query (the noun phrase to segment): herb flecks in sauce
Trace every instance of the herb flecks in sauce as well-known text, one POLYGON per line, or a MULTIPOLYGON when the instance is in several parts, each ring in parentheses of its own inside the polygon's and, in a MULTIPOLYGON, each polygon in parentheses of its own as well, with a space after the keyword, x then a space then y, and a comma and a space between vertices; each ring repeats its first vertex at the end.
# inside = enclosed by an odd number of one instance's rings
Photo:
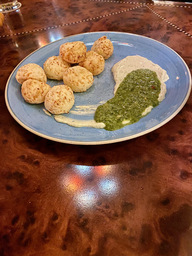
POLYGON ((121 83, 116 92, 115 96, 104 104, 99 106, 96 111, 94 118, 96 122, 101 122, 105 123, 105 129, 110 131, 120 129, 126 125, 134 123, 140 120, 143 116, 144 111, 151 106, 154 107, 159 104, 158 98, 161 88, 161 84, 157 76, 156 72, 152 71, 148 69, 137 69, 128 74, 121 83))

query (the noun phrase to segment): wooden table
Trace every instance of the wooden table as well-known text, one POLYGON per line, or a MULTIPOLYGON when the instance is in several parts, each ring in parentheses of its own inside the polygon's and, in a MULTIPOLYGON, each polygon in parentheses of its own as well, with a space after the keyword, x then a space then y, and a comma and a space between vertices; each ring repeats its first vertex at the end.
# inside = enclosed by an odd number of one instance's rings
POLYGON ((63 1, 55 0, 50 1, 40 0, 29 1, 21 0, 22 4, 20 11, 6 14, 4 25, 0 30, 0 48, 1 54, 0 71, 0 139, 0 256, 105 256, 109 255, 128 256, 192 256, 192 101, 191 96, 180 113, 164 126, 144 136, 123 142, 106 145, 92 146, 82 146, 59 143, 44 139, 33 134, 23 128, 12 118, 7 109, 4 98, 4 92, 7 80, 14 67, 25 57, 33 51, 51 42, 66 36, 85 32, 104 31, 114 31, 127 32, 146 36, 157 40, 172 48, 184 59, 192 71, 192 5, 185 3, 138 1, 92 0, 67 0, 63 1), (101 187, 104 182, 108 182, 108 190, 101 191, 101 187))

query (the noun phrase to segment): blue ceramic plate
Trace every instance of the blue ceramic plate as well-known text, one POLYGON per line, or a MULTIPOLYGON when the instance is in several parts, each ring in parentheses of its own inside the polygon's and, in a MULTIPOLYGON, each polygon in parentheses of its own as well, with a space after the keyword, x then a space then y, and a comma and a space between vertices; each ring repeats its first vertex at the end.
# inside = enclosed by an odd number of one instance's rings
MULTIPOLYGON (((188 67, 180 56, 173 50, 161 43, 152 39, 146 37, 133 34, 114 32, 95 32, 93 33, 85 33, 67 37, 49 44, 37 50, 24 59, 13 71, 9 78, 6 86, 5 97, 7 106, 10 113, 16 121, 26 129, 31 132, 42 137, 55 141, 72 144, 91 145, 106 144, 128 140, 148 133, 162 126, 172 119, 182 108, 186 102, 189 96, 191 88, 191 76, 188 67), (105 129, 85 128, 76 128, 55 121, 53 117, 46 115, 43 110, 44 108, 43 104, 39 105, 31 105, 26 103, 21 96, 20 87, 15 78, 18 69, 23 65, 30 63, 38 63, 41 67, 47 58, 54 55, 59 55, 59 49, 60 45, 66 42, 77 41, 83 41, 89 51, 95 40, 105 35, 113 42, 114 48, 114 53, 106 62, 104 72, 94 78, 94 84, 86 93, 75 93, 75 103, 70 114, 67 116, 84 120, 93 119, 94 111, 90 112, 83 112, 81 106, 91 105, 96 106, 104 102, 113 97, 113 90, 115 84, 111 70, 112 66, 120 60, 129 55, 140 55, 147 58, 160 66, 167 71, 170 79, 166 82, 167 88, 167 92, 164 100, 146 116, 138 122, 115 131, 106 131, 105 129)), ((48 82, 51 86, 63 83, 50 80, 48 82)))

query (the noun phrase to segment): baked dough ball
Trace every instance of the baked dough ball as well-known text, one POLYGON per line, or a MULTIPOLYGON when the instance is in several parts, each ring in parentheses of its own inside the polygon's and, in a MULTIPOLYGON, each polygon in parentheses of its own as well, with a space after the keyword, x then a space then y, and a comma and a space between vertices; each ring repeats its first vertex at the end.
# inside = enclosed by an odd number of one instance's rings
POLYGON ((57 114, 68 113, 74 104, 74 96, 73 92, 71 88, 65 85, 55 85, 57 86, 53 86, 46 95, 44 103, 45 108, 51 113, 53 114, 57 114))
POLYGON ((71 89, 75 92, 83 92, 89 89, 92 85, 94 80, 93 78, 93 74, 85 68, 80 66, 73 66, 75 67, 71 67, 64 71, 63 79, 64 83, 65 84, 71 87, 71 89))
POLYGON ((102 56, 96 52, 92 51, 88 51, 86 54, 86 56, 85 60, 79 63, 79 65, 85 68, 90 71, 93 75, 97 75, 103 72, 105 65, 105 61, 103 57, 104 56, 102 56))
POLYGON ((70 67, 70 64, 63 60, 62 59, 60 56, 52 56, 47 59, 43 65, 43 66, 45 73, 49 79, 58 80, 63 80, 63 72, 65 69, 70 67))
POLYGON ((113 53, 113 46, 112 42, 109 39, 108 40, 106 36, 102 36, 102 37, 95 41, 91 49, 91 50, 96 52, 104 57, 104 59, 108 59, 113 53))
POLYGON ((79 41, 74 41, 76 42, 68 42, 61 45, 60 48, 59 53, 63 60, 69 63, 73 63, 72 64, 81 62, 82 61, 85 59, 87 49, 85 44, 83 42, 79 41))
POLYGON ((16 75, 16 79, 18 83, 23 84, 23 82, 29 79, 35 79, 42 82, 47 82, 47 78, 45 73, 43 69, 38 65, 34 63, 29 63, 19 68, 16 75))
POLYGON ((43 82, 33 79, 27 79, 29 80, 24 81, 21 87, 21 93, 25 101, 32 104, 39 104, 43 102, 44 102, 45 96, 47 94, 51 87, 47 84, 43 82))

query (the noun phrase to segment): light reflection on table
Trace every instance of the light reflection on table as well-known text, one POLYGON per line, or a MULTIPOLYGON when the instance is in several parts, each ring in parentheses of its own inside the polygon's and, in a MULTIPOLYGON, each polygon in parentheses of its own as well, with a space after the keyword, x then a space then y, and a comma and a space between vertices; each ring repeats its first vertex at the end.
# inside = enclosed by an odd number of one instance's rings
POLYGON ((78 207, 85 208, 91 207, 97 203, 102 197, 111 197, 118 193, 118 183, 117 179, 113 173, 114 167, 113 165, 99 166, 91 167, 93 166, 76 165, 67 173, 63 174, 62 182, 62 186, 66 192, 71 194, 73 196, 73 200, 78 207))

